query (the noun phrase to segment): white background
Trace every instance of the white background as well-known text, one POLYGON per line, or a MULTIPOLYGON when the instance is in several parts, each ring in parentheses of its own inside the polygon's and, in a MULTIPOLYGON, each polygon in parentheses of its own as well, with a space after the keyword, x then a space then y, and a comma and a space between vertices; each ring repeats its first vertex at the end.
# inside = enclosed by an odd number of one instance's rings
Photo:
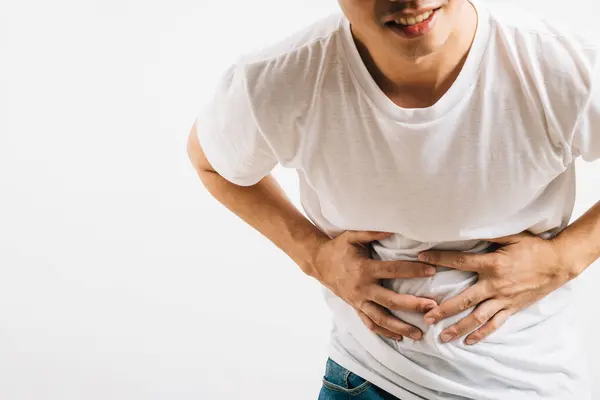
MULTIPOLYGON (((318 283, 309 279, 281 252, 209 196, 190 165, 185 151, 187 135, 198 109, 211 94, 217 78, 236 57, 270 43, 339 8, 334 0, 279 1, 275 0, 242 1, 174 0, 168 1, 100 0, 0 1, 0 398, 4 400, 270 399, 302 400, 316 399, 325 362, 330 323, 318 283)), ((590 367, 595 378, 600 378, 600 347, 595 340, 600 318, 597 308, 600 269, 593 267, 582 276, 579 306, 590 348, 590 367)), ((550 3, 541 0, 525 3, 531 8, 569 24, 595 29, 593 0, 550 3)), ((580 164, 576 217, 600 198, 600 165, 580 164)), ((298 196, 293 172, 277 170, 276 175, 297 205, 298 196)))

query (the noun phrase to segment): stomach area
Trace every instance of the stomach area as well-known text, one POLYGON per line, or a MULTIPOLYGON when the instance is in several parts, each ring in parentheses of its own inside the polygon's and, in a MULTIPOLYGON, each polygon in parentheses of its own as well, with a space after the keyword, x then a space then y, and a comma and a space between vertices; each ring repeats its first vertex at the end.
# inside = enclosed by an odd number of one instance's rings
MULTIPOLYGON (((432 299, 440 304, 458 295, 465 290, 478 282, 478 273, 463 271, 436 265, 437 271, 436 275, 426 278, 398 279, 385 279, 381 281, 382 286, 399 293, 432 299)), ((421 252, 432 249, 441 250, 462 251, 474 254, 482 254, 492 252, 498 248, 496 244, 483 240, 467 240, 463 241, 439 243, 411 241, 398 235, 394 236, 372 245, 372 257, 377 260, 388 261, 398 260, 409 261, 418 261, 417 257, 421 252)), ((511 333, 520 332, 539 324, 560 313, 571 303, 573 291, 569 283, 527 308, 511 316, 507 322, 493 334, 484 340, 506 342, 510 341, 509 337, 511 333)), ((425 335, 439 335, 446 328, 458 322, 472 313, 476 307, 474 307, 441 321, 433 326, 425 325, 424 320, 424 314, 401 311, 391 309, 392 314, 403 321, 420 329, 425 335)), ((463 342, 466 335, 458 340, 463 342)))

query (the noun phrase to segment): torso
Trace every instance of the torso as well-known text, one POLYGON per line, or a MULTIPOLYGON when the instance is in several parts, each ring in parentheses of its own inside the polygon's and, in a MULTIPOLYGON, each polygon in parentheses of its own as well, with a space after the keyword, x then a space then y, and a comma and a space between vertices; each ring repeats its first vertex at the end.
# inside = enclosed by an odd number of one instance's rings
MULTIPOLYGON (((304 211, 319 228, 333 237, 348 229, 394 232, 392 237, 374 245, 374 258, 414 260, 420 251, 433 248, 485 252, 488 244, 485 239, 529 231, 549 238, 567 226, 574 206, 575 180, 573 159, 562 137, 578 113, 584 92, 563 93, 570 70, 548 77, 553 67, 525 58, 544 51, 534 31, 516 33, 482 13, 485 23, 481 24, 471 51, 458 78, 445 95, 429 107, 413 109, 410 97, 388 98, 371 79, 351 39, 346 19, 330 18, 317 36, 287 55, 248 66, 248 80, 257 120, 282 165, 298 171, 304 211), (267 68, 286 66, 284 74, 265 74, 267 68), (518 41, 523 53, 517 54, 511 41, 518 41), (270 88, 278 88, 282 93, 272 93, 270 88)), ((514 317, 494 339, 470 349, 459 343, 441 347, 436 339, 444 325, 428 330, 422 344, 384 342, 369 332, 348 305, 326 290, 326 299, 334 314, 335 332, 332 338, 332 351, 338 362, 350 365, 401 396, 408 396, 406 389, 430 399, 444 392, 446 399, 492 399, 505 384, 539 393, 527 399, 561 399, 586 392, 584 371, 570 359, 579 351, 574 343, 562 342, 564 317, 557 317, 567 309, 571 296, 567 286, 538 305, 514 317), (527 342, 526 330, 535 336, 547 329, 553 330, 554 344, 540 340, 527 342), (500 370, 483 361, 495 357, 504 365, 500 370), (479 376, 483 385, 469 381, 468 376, 479 376)), ((477 279, 471 274, 446 269, 432 279, 396 280, 384 283, 395 291, 443 300, 462 291, 477 279)), ((426 330, 418 316, 397 313, 399 317, 426 330)))

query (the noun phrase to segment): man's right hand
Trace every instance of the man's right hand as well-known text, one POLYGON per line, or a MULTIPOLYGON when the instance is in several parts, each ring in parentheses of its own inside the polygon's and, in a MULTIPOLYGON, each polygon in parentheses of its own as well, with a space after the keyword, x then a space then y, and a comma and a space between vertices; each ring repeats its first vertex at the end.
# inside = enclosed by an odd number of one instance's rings
POLYGON ((337 238, 325 241, 317 247, 314 258, 315 277, 324 285, 354 308, 361 319, 370 330, 380 335, 397 340, 407 337, 417 340, 422 339, 422 332, 417 328, 407 324, 389 313, 388 310, 399 310, 424 314, 438 305, 434 300, 397 293, 380 285, 380 279, 431 277, 437 272, 431 265, 413 261, 383 261, 375 260, 370 257, 369 243, 389 237, 392 233, 346 231, 337 238))

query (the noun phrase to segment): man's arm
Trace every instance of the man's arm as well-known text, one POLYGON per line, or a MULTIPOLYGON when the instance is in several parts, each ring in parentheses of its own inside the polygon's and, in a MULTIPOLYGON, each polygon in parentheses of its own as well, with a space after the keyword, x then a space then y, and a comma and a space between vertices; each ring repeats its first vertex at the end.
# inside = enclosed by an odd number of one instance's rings
POLYGON ((561 232, 553 240, 556 244, 563 259, 565 264, 573 269, 573 273, 576 277, 597 260, 600 256, 600 200, 585 213, 561 232))
POLYGON ((308 275, 316 278, 316 271, 314 267, 313 256, 319 244, 326 242, 329 238, 304 217, 289 200, 274 178, 270 174, 254 186, 246 187, 236 185, 221 177, 213 168, 207 159, 200 145, 196 134, 197 122, 195 122, 189 134, 187 149, 188 155, 202 182, 212 196, 270 240, 283 251, 308 275))
POLYGON ((316 279, 353 307, 367 327, 380 335, 400 340, 405 336, 418 340, 423 336, 419 330, 390 315, 387 311, 391 309, 425 313, 438 305, 433 300, 398 294, 379 285, 380 279, 426 277, 435 274, 435 268, 422 263, 401 261, 377 261, 370 258, 368 243, 388 237, 390 233, 372 232, 346 232, 332 240, 312 224, 289 200, 274 178, 269 175, 253 186, 247 187, 235 185, 219 175, 209 163, 198 141, 196 120, 189 134, 187 149, 190 160, 207 190, 221 203, 265 236, 283 251, 308 275, 316 279))

